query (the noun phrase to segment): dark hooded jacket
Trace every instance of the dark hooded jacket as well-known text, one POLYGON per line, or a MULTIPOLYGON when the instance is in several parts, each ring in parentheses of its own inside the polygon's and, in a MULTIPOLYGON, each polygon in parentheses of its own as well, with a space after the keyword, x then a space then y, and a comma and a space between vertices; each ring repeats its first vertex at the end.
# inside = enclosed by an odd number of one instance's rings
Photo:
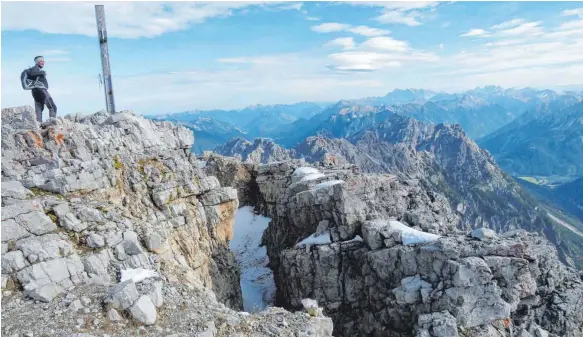
POLYGON ((46 73, 42 68, 37 65, 36 65, 32 67, 31 67, 28 72, 29 77, 32 79, 38 80, 44 87, 45 88, 39 87, 36 89, 48 89, 49 87, 48 82, 46 78, 46 73))

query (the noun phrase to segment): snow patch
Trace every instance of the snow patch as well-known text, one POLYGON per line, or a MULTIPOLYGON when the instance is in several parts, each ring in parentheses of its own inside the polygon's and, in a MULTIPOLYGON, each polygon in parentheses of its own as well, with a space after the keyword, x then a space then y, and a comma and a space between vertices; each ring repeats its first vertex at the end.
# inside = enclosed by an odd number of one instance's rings
POLYGON ((402 240, 404 245, 416 244, 423 243, 433 242, 439 239, 440 237, 439 235, 428 233, 411 228, 398 221, 393 220, 389 221, 391 228, 402 231, 402 240))
POLYGON ((254 214, 252 206, 246 206, 238 209, 235 216, 235 222, 233 230, 234 236, 229 244, 229 248, 233 251, 241 268, 241 276, 240 285, 242 290, 243 302, 243 307, 246 312, 258 312, 264 309, 273 302, 276 289, 271 269, 267 268, 268 259, 265 247, 260 247, 262 235, 271 220, 272 219, 254 214))
POLYGON ((344 242, 363 242, 362 236, 361 238, 359 235, 356 235, 354 238, 346 241, 344 242))
POLYGON ((318 169, 310 167, 299 167, 293 172, 292 176, 297 177, 303 177, 307 175, 313 174, 320 173, 318 169))
POLYGON ((332 181, 328 181, 317 184, 314 188, 317 189, 329 187, 334 185, 343 183, 346 181, 340 180, 330 180, 332 181))
POLYGON ((140 268, 135 268, 137 269, 122 269, 121 272, 121 281, 119 282, 123 282, 127 280, 131 280, 132 282, 137 283, 142 281, 148 278, 157 277, 159 276, 158 273, 153 270, 144 269, 140 268))
POLYGON ((315 234, 315 233, 306 238, 297 244, 296 243, 296 247, 302 247, 306 245, 319 245, 330 244, 331 242, 330 236, 330 232, 327 230, 318 235, 315 234))
POLYGON ((312 173, 304 176, 300 179, 300 182, 304 182, 319 179, 317 178, 325 177, 325 175, 321 173, 312 173))

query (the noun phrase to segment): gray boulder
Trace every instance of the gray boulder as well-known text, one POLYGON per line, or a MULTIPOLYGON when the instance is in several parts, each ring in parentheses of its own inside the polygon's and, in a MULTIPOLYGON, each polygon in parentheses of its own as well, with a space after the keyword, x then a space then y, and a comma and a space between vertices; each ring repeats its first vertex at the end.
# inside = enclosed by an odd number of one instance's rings
POLYGON ((154 324, 157 318, 156 306, 152 302, 149 296, 142 295, 129 309, 133 319, 143 324, 150 325, 154 324))
POLYGON ((496 232, 488 228, 480 228, 472 230, 471 236, 476 239, 484 241, 488 240, 492 240, 497 238, 497 236, 496 232))
POLYGON ((111 305, 115 309, 124 310, 129 308, 139 299, 139 294, 135 285, 131 280, 127 280, 116 285, 111 288, 105 300, 105 302, 111 305))

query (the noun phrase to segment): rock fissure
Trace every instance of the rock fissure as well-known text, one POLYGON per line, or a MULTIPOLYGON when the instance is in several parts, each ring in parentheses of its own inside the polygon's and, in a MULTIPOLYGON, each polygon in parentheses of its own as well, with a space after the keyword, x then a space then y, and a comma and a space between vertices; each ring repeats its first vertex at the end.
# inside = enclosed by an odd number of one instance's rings
MULTIPOLYGON (((278 289, 278 302, 290 308, 297 307, 303 297, 311 296, 323 305, 324 313, 334 320, 335 336, 458 336, 458 329, 466 336, 537 336, 537 331, 573 337, 583 332, 579 330, 583 315, 566 316, 561 309, 552 307, 563 284, 573 284, 574 297, 569 307, 581 301, 583 283, 580 275, 559 262, 556 249, 543 237, 520 230, 501 234, 468 234, 455 229, 457 220, 446 199, 435 193, 420 193, 423 189, 417 181, 397 179, 378 174, 348 174, 342 170, 329 170, 315 181, 293 182, 295 172, 308 165, 301 160, 253 166, 261 195, 258 207, 273 219, 264 237, 278 289), (331 233, 331 241, 312 244, 310 248, 296 247, 297 243, 318 230, 320 222, 330 218, 328 228, 331 233), (430 238, 426 235, 417 243, 407 244, 415 234, 406 227, 439 235, 430 238), (363 236, 362 249, 343 242, 358 233, 363 236), (317 183, 342 179, 345 183, 318 188, 317 183), (563 317, 559 323, 546 318, 552 311, 554 316, 563 317), (376 229, 365 233, 362 229, 365 225, 376 229), (394 228, 390 221, 402 221, 401 225, 394 228), (533 296, 538 296, 534 302, 529 302, 533 296)), ((211 156, 206 158, 208 170, 223 164, 225 159, 211 156)))

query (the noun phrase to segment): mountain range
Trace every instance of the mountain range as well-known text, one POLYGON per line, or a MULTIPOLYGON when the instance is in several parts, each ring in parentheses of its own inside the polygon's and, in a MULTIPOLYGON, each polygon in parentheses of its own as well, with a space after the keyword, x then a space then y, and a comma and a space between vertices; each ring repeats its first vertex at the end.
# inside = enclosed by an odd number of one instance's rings
POLYGON ((563 101, 540 105, 535 109, 524 114, 507 125, 478 141, 480 145, 489 151, 496 157, 499 164, 508 172, 514 175, 527 175, 550 176, 554 175, 569 176, 583 176, 583 102, 579 102, 569 106, 565 106, 563 101))
MULTIPOLYGON (((199 123, 199 117, 207 117, 230 125, 223 124, 213 135, 213 129, 206 129, 203 124, 198 127, 210 133, 199 136, 202 143, 194 151, 211 150, 223 139, 224 129, 238 129, 244 138, 250 140, 259 137, 268 137, 287 147, 293 147, 307 137, 320 131, 330 131, 331 117, 336 128, 341 128, 342 119, 364 117, 363 126, 380 121, 390 113, 395 113, 433 123, 459 124, 472 139, 482 139, 515 120, 526 112, 532 111, 544 106, 553 111, 566 108, 583 100, 583 92, 569 91, 559 93, 549 90, 538 90, 530 88, 518 89, 506 89, 496 86, 489 86, 456 93, 447 93, 421 89, 396 89, 381 97, 370 97, 358 99, 344 100, 335 103, 315 102, 304 102, 286 105, 257 105, 238 110, 197 110, 146 117, 184 123, 193 126, 199 123), (379 111, 385 114, 376 115, 379 111)), ((339 136, 332 130, 332 136, 339 136)))
POLYGON ((562 258, 572 265, 583 266, 583 215, 581 209, 583 198, 577 192, 577 178, 582 177, 583 153, 583 92, 572 91, 559 93, 551 90, 511 89, 490 86, 457 93, 443 93, 420 89, 395 90, 384 96, 340 101, 329 105, 321 103, 251 107, 236 111, 218 111, 187 112, 165 116, 169 120, 179 120, 195 130, 195 137, 209 139, 197 152, 214 149, 220 154, 239 157, 248 162, 265 163, 300 158, 316 163, 356 165, 364 172, 395 174, 401 178, 417 180, 437 195, 443 195, 460 215, 459 228, 487 227, 500 231, 522 228, 543 233, 558 246, 562 258), (534 185, 527 182, 533 176, 551 176, 565 184, 560 186, 534 185), (215 119, 223 126, 218 128, 201 117, 215 119), (565 194, 564 198, 557 197, 557 193, 565 194))
POLYGON ((197 145, 191 149, 195 152, 200 153, 206 150, 212 150, 220 144, 231 138, 240 136, 249 139, 277 134, 282 126, 288 125, 298 120, 308 119, 321 112, 328 103, 308 102, 301 102, 296 104, 258 105, 251 106, 238 110, 196 110, 158 115, 150 115, 144 117, 156 120, 166 120, 183 125, 197 132, 197 145))

